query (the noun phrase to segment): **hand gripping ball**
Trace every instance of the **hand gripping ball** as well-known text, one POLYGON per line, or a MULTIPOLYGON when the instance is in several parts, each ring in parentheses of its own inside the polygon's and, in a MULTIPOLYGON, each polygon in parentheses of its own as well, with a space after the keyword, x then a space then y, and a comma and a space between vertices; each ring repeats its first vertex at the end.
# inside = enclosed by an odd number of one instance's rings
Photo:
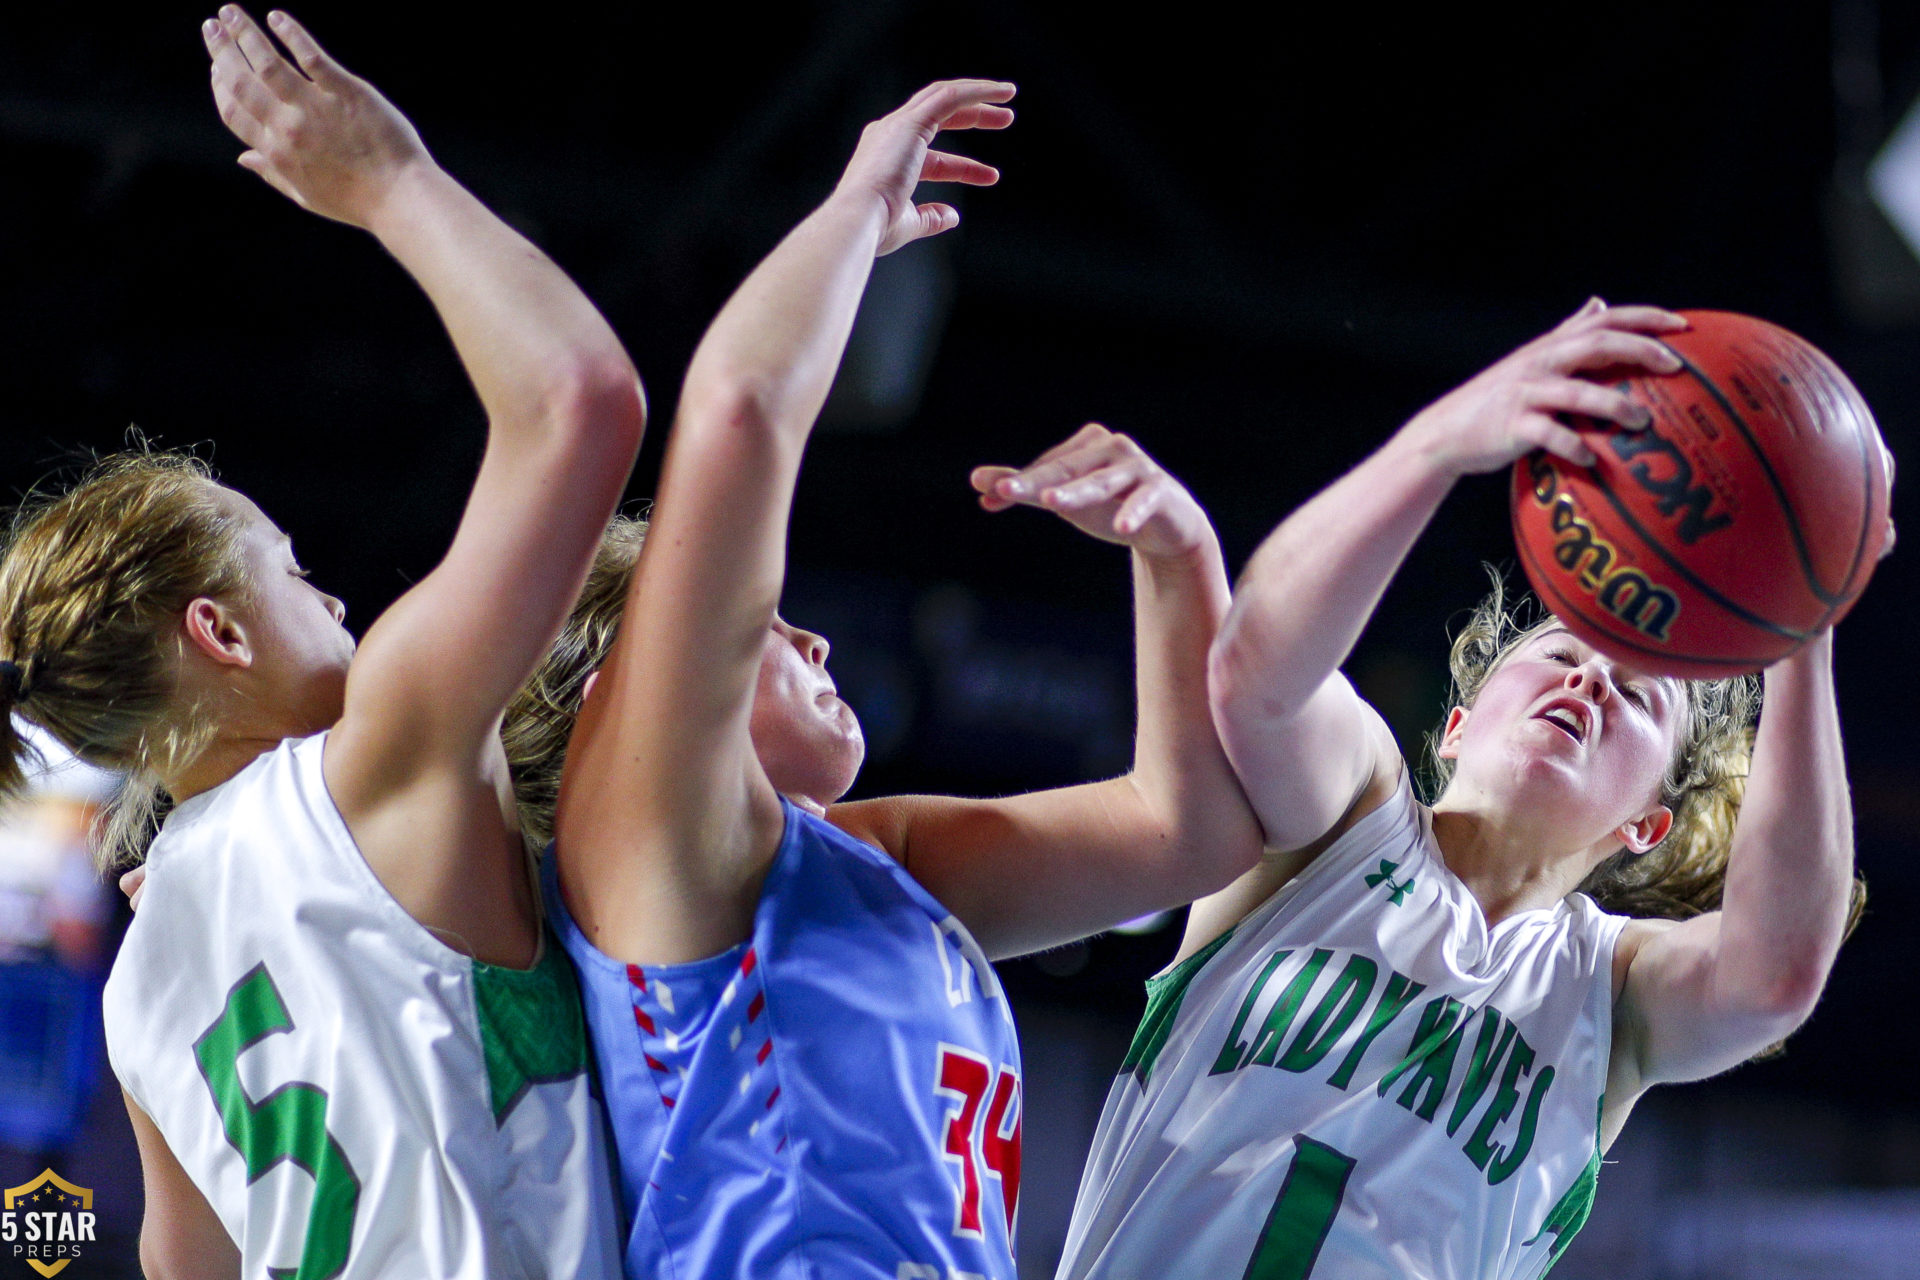
POLYGON ((1674 375, 1633 374, 1618 385, 1652 413, 1652 426, 1638 433, 1591 421, 1579 422, 1598 462, 1584 468, 1538 450, 1515 464, 1510 506, 1519 558, 1537 595, 1574 634, 1619 660, 1655 674, 1705 679, 1752 672, 1785 657, 1841 618, 1858 598, 1886 544, 1890 498, 1889 460, 1866 402, 1834 362, 1787 330, 1744 315, 1704 311, 1684 313, 1692 328, 1661 338, 1685 363, 1674 375))

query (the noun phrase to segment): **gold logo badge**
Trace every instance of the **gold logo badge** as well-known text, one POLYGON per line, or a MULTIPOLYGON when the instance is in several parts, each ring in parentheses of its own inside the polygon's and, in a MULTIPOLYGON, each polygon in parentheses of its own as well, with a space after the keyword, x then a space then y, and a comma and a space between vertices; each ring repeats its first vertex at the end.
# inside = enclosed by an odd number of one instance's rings
POLYGON ((0 1211, 0 1247, 10 1257, 22 1259, 42 1277, 54 1277, 95 1242, 95 1215, 92 1211, 92 1191, 69 1182, 49 1168, 27 1184, 4 1190, 4 1211, 0 1211))

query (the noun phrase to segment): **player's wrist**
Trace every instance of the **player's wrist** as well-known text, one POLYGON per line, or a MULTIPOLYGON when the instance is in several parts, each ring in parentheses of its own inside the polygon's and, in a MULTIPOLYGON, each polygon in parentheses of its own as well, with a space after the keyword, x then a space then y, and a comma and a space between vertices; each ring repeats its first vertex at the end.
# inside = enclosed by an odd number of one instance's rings
POLYGON ((1148 571, 1156 575, 1184 576, 1203 571, 1220 555, 1216 538, 1209 525, 1190 534, 1161 538, 1148 543, 1138 541, 1128 545, 1148 571))
POLYGON ((423 151, 383 165, 377 174, 368 180, 352 220, 391 248, 395 240, 403 236, 407 229, 432 216, 433 210, 471 196, 423 151))
POLYGON ((1457 427, 1429 409, 1412 418, 1382 446, 1376 456, 1379 461, 1423 489, 1431 487, 1444 492, 1460 479, 1475 472, 1474 460, 1459 447, 1457 427))
POLYGON ((894 216, 894 207, 878 189, 865 181, 842 180, 816 212, 815 217, 828 223, 872 234, 878 240, 883 237, 894 216))

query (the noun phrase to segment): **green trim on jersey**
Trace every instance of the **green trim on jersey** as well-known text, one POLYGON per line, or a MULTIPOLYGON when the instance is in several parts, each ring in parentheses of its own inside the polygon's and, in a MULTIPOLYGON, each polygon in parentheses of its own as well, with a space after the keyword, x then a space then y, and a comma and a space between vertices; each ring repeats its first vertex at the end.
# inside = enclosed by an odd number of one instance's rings
MULTIPOLYGON (((1532 1237, 1524 1242, 1522 1247, 1530 1246, 1550 1231, 1555 1235, 1547 1268, 1542 1270, 1541 1277, 1555 1264, 1588 1219, 1597 1192, 1597 1180, 1602 1161, 1599 1131, 1599 1119, 1597 1115, 1594 1152, 1580 1176, 1549 1212, 1540 1230, 1532 1237)), ((1604 1111, 1604 1096, 1599 1107, 1604 1111)))
POLYGON ((472 968, 477 1019, 483 1045, 495 1123, 502 1123, 531 1084, 567 1079, 586 1072, 587 1044, 582 1007, 576 977, 558 941, 549 933, 543 935, 539 963, 527 971, 473 961, 472 968))
POLYGON ((1146 1087, 1151 1070, 1171 1030, 1188 986, 1201 969, 1232 937, 1234 930, 1229 929, 1202 949, 1182 961, 1171 970, 1148 979, 1146 985, 1148 997, 1147 1007, 1121 1065, 1119 1075, 1133 1074, 1142 1088, 1146 1087))

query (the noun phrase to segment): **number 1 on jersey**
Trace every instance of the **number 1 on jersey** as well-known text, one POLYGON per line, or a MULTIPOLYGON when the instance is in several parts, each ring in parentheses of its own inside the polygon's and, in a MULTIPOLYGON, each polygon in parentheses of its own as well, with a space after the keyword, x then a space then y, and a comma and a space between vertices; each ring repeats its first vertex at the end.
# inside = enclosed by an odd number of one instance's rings
POLYGON ((1302 1135, 1294 1137, 1296 1150, 1244 1275, 1244 1280, 1308 1280, 1338 1210, 1355 1161, 1336 1149, 1302 1135))

